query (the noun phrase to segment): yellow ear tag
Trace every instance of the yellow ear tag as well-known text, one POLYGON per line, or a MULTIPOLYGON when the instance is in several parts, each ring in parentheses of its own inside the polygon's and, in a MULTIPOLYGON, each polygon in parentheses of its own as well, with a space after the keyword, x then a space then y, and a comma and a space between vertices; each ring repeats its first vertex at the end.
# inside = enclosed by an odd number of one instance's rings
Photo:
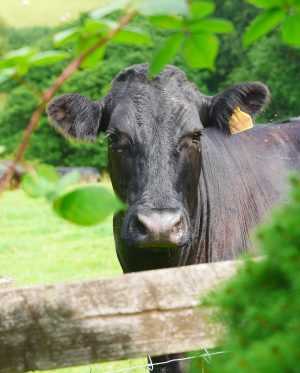
POLYGON ((239 133, 252 128, 253 126, 252 119, 250 115, 242 111, 241 111, 239 107, 236 107, 229 121, 229 127, 231 134, 234 134, 239 133))

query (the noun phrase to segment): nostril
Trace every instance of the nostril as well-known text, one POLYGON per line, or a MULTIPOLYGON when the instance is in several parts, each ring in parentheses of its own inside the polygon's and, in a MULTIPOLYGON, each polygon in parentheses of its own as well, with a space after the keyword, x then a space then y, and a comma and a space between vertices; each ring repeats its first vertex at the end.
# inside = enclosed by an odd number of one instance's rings
POLYGON ((171 234, 178 234, 182 231, 183 223, 183 219, 181 216, 179 220, 177 223, 176 222, 171 231, 171 234))
POLYGON ((144 224, 140 221, 138 216, 137 215, 136 222, 136 226, 137 230, 141 235, 146 236, 147 234, 147 230, 144 224))

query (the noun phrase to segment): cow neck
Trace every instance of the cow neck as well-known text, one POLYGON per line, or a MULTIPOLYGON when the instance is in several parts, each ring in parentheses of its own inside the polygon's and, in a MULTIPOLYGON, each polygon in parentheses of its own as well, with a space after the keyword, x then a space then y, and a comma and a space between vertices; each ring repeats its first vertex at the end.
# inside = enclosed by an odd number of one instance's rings
POLYGON ((221 260, 232 259, 250 246, 249 231, 258 224, 259 220, 268 207, 261 195, 260 185, 247 152, 237 138, 233 139, 228 135, 214 129, 208 129, 202 143, 202 164, 197 197, 197 205, 194 217, 194 244, 196 248, 188 260, 194 260, 198 263, 211 262, 221 260), (261 196, 256 198, 257 194, 261 196))

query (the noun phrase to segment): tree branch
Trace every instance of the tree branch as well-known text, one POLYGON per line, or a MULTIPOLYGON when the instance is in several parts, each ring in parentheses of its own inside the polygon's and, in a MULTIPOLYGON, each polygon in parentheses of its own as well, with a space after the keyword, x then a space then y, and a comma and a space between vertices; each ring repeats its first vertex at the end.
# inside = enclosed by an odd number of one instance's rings
POLYGON ((0 182, 0 194, 9 187, 12 176, 13 177, 17 163, 21 160, 24 153, 28 145, 30 137, 36 128, 42 114, 45 109, 47 104, 52 98, 56 92, 63 84, 80 66, 84 60, 100 47, 107 43, 127 24, 137 15, 137 11, 132 11, 120 18, 116 27, 108 32, 104 37, 100 39, 85 52, 74 60, 63 70, 54 83, 43 95, 40 104, 33 113, 27 126, 24 132, 23 137, 16 150, 14 158, 0 182))

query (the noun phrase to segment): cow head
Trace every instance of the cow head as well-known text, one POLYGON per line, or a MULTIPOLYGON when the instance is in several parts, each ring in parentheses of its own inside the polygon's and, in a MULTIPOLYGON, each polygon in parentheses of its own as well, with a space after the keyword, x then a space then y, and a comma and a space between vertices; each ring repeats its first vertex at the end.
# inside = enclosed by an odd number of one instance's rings
POLYGON ((192 228, 197 196, 197 190, 201 168, 201 139, 207 127, 215 127, 229 136, 228 123, 234 109, 238 107, 253 117, 261 110, 267 101, 268 89, 260 83, 247 83, 236 85, 213 97, 205 96, 198 91, 195 86, 187 81, 184 73, 176 67, 169 66, 153 80, 149 79, 147 64, 134 66, 121 72, 115 79, 108 95, 99 101, 93 102, 79 94, 64 95, 56 98, 49 104, 48 111, 51 122, 66 136, 85 140, 95 139, 101 132, 105 132, 109 143, 109 167, 112 183, 116 194, 128 205, 128 209, 115 223, 119 241, 129 250, 150 251, 154 252, 165 248, 178 250, 187 246, 192 241, 192 228))

